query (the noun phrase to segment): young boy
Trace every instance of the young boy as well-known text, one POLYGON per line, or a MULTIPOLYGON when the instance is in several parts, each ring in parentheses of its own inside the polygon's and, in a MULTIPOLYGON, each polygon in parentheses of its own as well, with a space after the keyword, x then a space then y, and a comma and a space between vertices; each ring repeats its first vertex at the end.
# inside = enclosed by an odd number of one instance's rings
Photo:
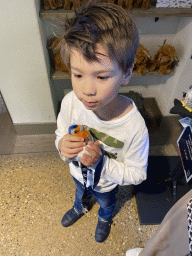
POLYGON ((97 242, 103 242, 109 235, 116 200, 115 195, 118 190, 118 185, 122 185, 139 184, 146 179, 146 173, 148 161, 149 141, 148 132, 144 120, 132 100, 119 94, 118 91, 121 85, 127 85, 131 78, 134 62, 135 55, 139 44, 139 39, 138 32, 135 25, 127 12, 122 8, 116 5, 102 2, 91 1, 80 8, 73 18, 65 23, 65 31, 60 45, 61 55, 64 61, 70 70, 73 90, 65 96, 62 102, 60 111, 57 122, 58 127, 56 131, 56 146, 63 160, 67 158, 73 158, 85 148, 87 152, 80 158, 80 162, 73 161, 69 164, 71 173, 76 185, 76 196, 73 208, 68 211, 63 217, 61 223, 65 228, 71 225, 84 215, 83 207, 87 207, 93 193, 95 195, 100 206, 98 214, 98 222, 95 234, 95 238, 97 242), (96 141, 89 141, 87 147, 83 138, 77 137, 68 133, 68 127, 75 124, 80 125, 84 125, 92 134, 96 141))

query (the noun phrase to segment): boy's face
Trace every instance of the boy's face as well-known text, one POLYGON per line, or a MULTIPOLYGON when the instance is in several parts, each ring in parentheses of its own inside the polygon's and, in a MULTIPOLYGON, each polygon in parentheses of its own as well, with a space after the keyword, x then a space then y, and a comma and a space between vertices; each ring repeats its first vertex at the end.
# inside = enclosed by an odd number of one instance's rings
POLYGON ((97 114, 98 110, 100 112, 105 111, 106 115, 112 111, 114 110, 119 89, 122 84, 127 84, 131 77, 131 71, 129 77, 122 73, 118 66, 117 62, 110 60, 105 51, 101 46, 97 46, 97 51, 98 55, 96 56, 100 59, 100 63, 95 61, 89 63, 86 61, 81 53, 75 49, 73 49, 70 55, 71 73, 72 86, 75 93, 77 97, 84 105, 87 109, 92 110, 97 114))

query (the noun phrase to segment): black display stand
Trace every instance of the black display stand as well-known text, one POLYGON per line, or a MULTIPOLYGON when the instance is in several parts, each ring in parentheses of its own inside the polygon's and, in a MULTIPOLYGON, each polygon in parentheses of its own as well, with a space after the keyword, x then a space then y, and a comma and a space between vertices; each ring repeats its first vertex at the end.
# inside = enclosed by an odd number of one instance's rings
POLYGON ((148 163, 148 171, 147 169, 148 176, 147 180, 138 185, 134 187, 136 195, 136 199, 140 223, 142 225, 153 225, 160 224, 168 211, 176 202, 192 188, 192 184, 186 182, 186 181, 180 156, 149 156, 148 163))

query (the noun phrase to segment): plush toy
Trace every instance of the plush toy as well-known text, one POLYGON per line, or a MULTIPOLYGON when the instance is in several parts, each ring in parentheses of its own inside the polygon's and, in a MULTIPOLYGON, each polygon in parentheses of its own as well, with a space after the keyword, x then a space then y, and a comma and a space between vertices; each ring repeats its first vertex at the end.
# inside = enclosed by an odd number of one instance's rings
POLYGON ((181 102, 182 102, 183 106, 191 112, 192 112, 192 84, 189 88, 189 91, 186 93, 181 102))
POLYGON ((103 2, 111 3, 115 4, 116 0, 103 0, 103 2))
MULTIPOLYGON (((77 9, 82 5, 88 1, 89 0, 65 0, 64 7, 65 10, 74 10, 74 7, 77 9)), ((115 3, 115 0, 105 0, 102 2, 115 3)), ((100 1, 102 0, 97 0, 100 1)))
POLYGON ((152 59, 150 55, 149 56, 149 51, 141 44, 140 44, 137 51, 134 62, 134 70, 136 70, 139 75, 143 75, 147 72, 149 72, 150 67, 152 63, 152 59))
POLYGON ((65 10, 74 10, 74 6, 77 10, 83 3, 88 2, 85 0, 65 0, 64 7, 65 10))
POLYGON ((48 10, 51 9, 56 9, 62 7, 62 4, 63 6, 62 0, 44 0, 44 9, 48 10))
POLYGON ((187 93, 183 93, 183 96, 181 101, 177 99, 174 99, 174 107, 171 108, 170 113, 173 114, 178 114, 182 117, 187 117, 191 119, 192 119, 192 84, 189 88, 189 91, 187 93))
POLYGON ((125 9, 126 10, 131 10, 133 7, 133 1, 135 0, 128 0, 130 1, 126 0, 118 0, 117 5, 125 9))
POLYGON ((137 8, 147 9, 151 7, 150 2, 152 1, 150 0, 118 0, 117 5, 118 5, 125 9, 126 10, 130 10, 134 7, 137 8))
POLYGON ((69 75, 69 71, 67 67, 63 61, 62 61, 59 48, 58 49, 58 45, 60 41, 61 40, 57 37, 55 37, 49 42, 48 47, 48 48, 52 50, 54 54, 54 61, 53 65, 56 70, 63 72, 67 72, 69 75))
POLYGON ((160 75, 164 75, 171 72, 171 71, 175 66, 175 65, 178 61, 176 54, 176 51, 174 47, 170 45, 165 45, 166 41, 165 39, 163 46, 162 45, 156 54, 154 58, 153 63, 151 67, 151 70, 156 70, 157 68, 159 69, 159 73, 160 75))
MULTIPOLYGON (((71 135, 84 138, 84 142, 87 144, 90 141, 94 141, 94 139, 90 132, 82 125, 71 125, 68 130, 71 135)), ((73 161, 77 161, 79 162, 81 157, 82 157, 85 152, 86 154, 91 155, 85 150, 85 146, 82 151, 78 153, 78 155, 76 157, 72 158, 66 158, 65 161, 67 163, 69 163, 73 161)))
POLYGON ((135 0, 134 3, 134 7, 137 8, 141 8, 145 10, 151 7, 151 3, 150 5, 151 1, 152 0, 135 0))

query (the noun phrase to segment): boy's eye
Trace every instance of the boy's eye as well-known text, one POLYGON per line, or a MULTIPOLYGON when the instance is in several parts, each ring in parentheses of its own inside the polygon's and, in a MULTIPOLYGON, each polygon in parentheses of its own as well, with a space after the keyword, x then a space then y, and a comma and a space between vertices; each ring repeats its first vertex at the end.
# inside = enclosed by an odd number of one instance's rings
MULTIPOLYGON (((101 80, 106 80, 110 77, 108 76, 104 77, 100 76, 96 77, 101 80)), ((78 78, 82 78, 82 75, 74 74, 74 77, 78 78)))
POLYGON ((102 80, 105 80, 109 78, 110 77, 103 77, 99 76, 98 78, 102 80))
POLYGON ((80 78, 83 76, 74 74, 75 77, 80 78))

